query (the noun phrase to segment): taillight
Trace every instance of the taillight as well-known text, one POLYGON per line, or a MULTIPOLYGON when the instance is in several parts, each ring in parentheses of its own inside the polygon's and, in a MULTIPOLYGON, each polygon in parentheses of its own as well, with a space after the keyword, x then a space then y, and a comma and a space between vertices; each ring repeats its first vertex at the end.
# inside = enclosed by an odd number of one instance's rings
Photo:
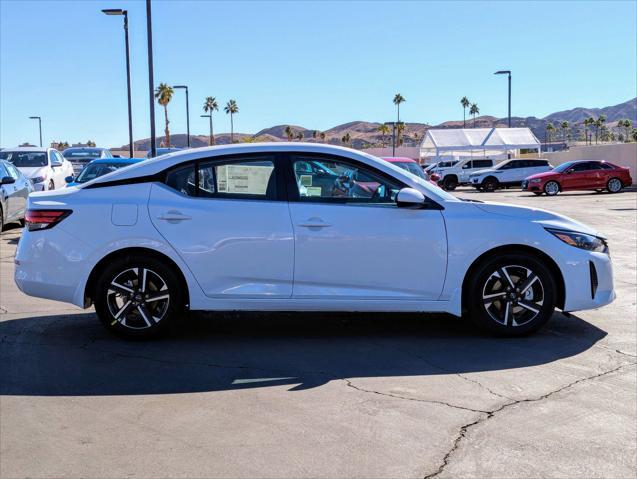
POLYGON ((28 209, 25 214, 25 222, 29 231, 36 231, 51 228, 68 216, 73 212, 70 210, 56 209, 38 210, 28 209))

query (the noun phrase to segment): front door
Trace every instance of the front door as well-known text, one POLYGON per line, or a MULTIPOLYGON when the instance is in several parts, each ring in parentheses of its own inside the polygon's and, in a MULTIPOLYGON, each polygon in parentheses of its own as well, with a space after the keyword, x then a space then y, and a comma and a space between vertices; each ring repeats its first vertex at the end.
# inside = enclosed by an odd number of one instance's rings
POLYGON ((441 211, 436 209, 411 210, 397 207, 394 196, 402 186, 399 181, 363 164, 337 156, 319 156, 298 154, 290 156, 288 191, 290 195, 290 210, 295 238, 294 298, 371 299, 397 299, 438 300, 442 290, 446 271, 447 253, 446 234, 441 211), (308 164, 317 166, 317 170, 328 170, 334 177, 330 184, 307 168, 308 164))
POLYGON ((289 298, 292 294, 294 254, 294 240, 290 217, 282 183, 276 183, 280 176, 273 156, 244 155, 199 161, 180 166, 168 173, 165 184, 153 184, 149 204, 149 213, 154 226, 178 253, 188 266, 206 295, 215 298, 289 298))

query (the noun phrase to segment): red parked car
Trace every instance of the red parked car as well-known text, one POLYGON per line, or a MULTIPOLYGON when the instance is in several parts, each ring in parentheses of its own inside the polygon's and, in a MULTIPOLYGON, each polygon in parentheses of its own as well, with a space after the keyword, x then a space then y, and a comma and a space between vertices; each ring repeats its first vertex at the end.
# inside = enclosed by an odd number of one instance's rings
POLYGON ((632 184, 632 179, 628 168, 618 166, 605 161, 571 161, 560 165, 550 171, 533 175, 525 179, 522 183, 522 190, 530 191, 537 195, 545 194, 549 196, 557 195, 560 191, 581 190, 594 190, 598 192, 605 190, 615 193, 632 184))
POLYGON ((430 182, 432 185, 439 186, 436 182, 431 180, 423 170, 419 163, 414 160, 410 158, 404 157, 383 157, 384 160, 394 164, 399 167, 406 170, 415 175, 430 182))

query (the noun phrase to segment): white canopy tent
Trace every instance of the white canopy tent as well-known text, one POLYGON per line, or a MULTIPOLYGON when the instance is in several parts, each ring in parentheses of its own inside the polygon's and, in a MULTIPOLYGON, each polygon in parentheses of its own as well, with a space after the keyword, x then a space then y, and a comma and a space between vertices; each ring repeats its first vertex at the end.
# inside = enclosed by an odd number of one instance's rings
POLYGON ((427 131, 420 146, 420 157, 426 161, 438 161, 444 158, 449 159, 459 157, 477 156, 502 157, 506 158, 508 154, 521 149, 536 149, 539 155, 541 151, 541 144, 529 128, 473 128, 471 129, 431 129, 427 131))

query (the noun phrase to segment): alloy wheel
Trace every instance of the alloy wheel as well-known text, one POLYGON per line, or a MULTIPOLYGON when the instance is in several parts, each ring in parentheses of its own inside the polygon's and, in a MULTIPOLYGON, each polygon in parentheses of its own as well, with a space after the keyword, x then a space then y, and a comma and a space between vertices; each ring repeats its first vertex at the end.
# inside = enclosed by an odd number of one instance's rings
POLYGON ((544 288, 538 275, 528 267, 516 265, 510 265, 499 268, 490 275, 483 286, 482 297, 482 303, 489 316, 496 322, 506 327, 517 327, 525 325, 537 317, 543 307, 545 296, 544 288))
POLYGON ((124 327, 137 330, 151 328, 161 321, 167 313, 170 302, 170 292, 164 279, 152 269, 138 267, 127 269, 118 274, 111 282, 106 293, 106 300, 112 319, 111 326, 119 323, 124 327))
POLYGON ((544 189, 547 195, 552 196, 557 195, 559 192, 559 186, 557 182, 553 181, 550 181, 545 184, 544 189))
POLYGON ((611 193, 615 193, 620 191, 622 188, 622 184, 620 180, 616 178, 612 178, 608 183, 608 189, 611 193))

